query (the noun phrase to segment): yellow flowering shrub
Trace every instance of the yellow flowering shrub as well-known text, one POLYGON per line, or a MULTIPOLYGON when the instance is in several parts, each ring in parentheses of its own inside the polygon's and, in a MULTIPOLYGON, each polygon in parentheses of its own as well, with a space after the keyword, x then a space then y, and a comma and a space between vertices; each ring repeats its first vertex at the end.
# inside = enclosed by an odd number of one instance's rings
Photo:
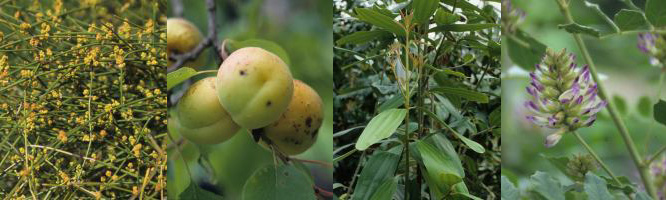
POLYGON ((166 177, 161 175, 166 171, 166 117, 167 94, 161 90, 166 86, 166 24, 166 0, 101 1, 97 0, 76 1, 72 0, 53 0, 49 1, 0 1, 0 32, 0 158, 0 197, 15 199, 166 199, 166 177))

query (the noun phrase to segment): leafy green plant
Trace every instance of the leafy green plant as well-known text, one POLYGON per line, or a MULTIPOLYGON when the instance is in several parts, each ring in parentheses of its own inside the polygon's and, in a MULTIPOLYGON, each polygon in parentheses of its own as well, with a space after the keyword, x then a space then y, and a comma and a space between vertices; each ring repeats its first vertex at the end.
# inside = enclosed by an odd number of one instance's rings
MULTIPOLYGON (((609 177, 595 175, 593 168, 585 167, 574 168, 582 171, 572 170, 570 166, 581 166, 590 161, 583 161, 581 157, 563 158, 548 158, 556 166, 566 166, 570 168, 556 167, 575 183, 568 185, 548 173, 536 172, 531 178, 527 191, 521 194, 508 177, 502 177, 502 192, 505 199, 533 198, 546 199, 605 199, 621 198, 644 199, 663 199, 663 184, 656 179, 661 179, 661 171, 652 169, 661 169, 661 163, 656 163, 656 159, 666 151, 665 145, 655 152, 642 155, 634 141, 635 133, 631 133, 622 117, 628 113, 628 105, 621 96, 610 96, 599 74, 593 58, 589 52, 584 36, 595 42, 602 42, 613 39, 617 36, 638 33, 638 49, 649 56, 651 64, 661 69, 655 100, 648 98, 642 98, 639 103, 639 112, 643 115, 653 109, 654 116, 651 120, 651 127, 657 122, 665 125, 661 110, 665 101, 660 99, 663 88, 666 70, 664 66, 666 45, 664 33, 666 20, 663 12, 666 2, 657 0, 646 0, 644 9, 637 7, 631 0, 619 1, 625 7, 613 16, 609 16, 596 4, 586 1, 579 2, 567 0, 554 0, 565 20, 558 28, 569 33, 573 38, 586 64, 583 69, 576 69, 576 55, 564 56, 547 49, 545 45, 519 28, 511 32, 505 31, 509 43, 506 47, 510 58, 518 65, 526 69, 536 69, 530 76, 531 81, 527 91, 534 99, 525 103, 525 107, 538 115, 528 115, 527 119, 542 127, 557 130, 546 138, 546 147, 552 147, 563 136, 574 135, 581 146, 589 152, 589 159, 593 158, 609 177), (640 187, 625 177, 616 175, 606 163, 577 131, 580 128, 595 126, 596 113, 606 109, 616 129, 625 145, 628 154, 639 175, 640 187), (589 20, 575 19, 572 13, 572 9, 583 9, 599 20, 594 24, 588 24, 589 20)), ((523 13, 515 12, 509 1, 503 1, 503 8, 509 13, 523 13)), ((518 27, 523 20, 504 21, 510 27, 518 27)), ((646 146, 650 145, 650 128, 647 134, 646 146)))
POLYGON ((499 138, 500 72, 499 3, 483 2, 476 5, 466 1, 451 0, 375 1, 370 3, 350 0, 337 0, 335 4, 335 80, 336 87, 335 108, 335 151, 335 193, 341 199, 499 199, 499 165, 500 159, 499 138))
POLYGON ((55 1, 0 1, 0 198, 10 199, 163 199, 166 192, 166 127, 166 94, 164 90, 166 75, 163 67, 166 63, 166 16, 162 11, 168 1, 55 1))

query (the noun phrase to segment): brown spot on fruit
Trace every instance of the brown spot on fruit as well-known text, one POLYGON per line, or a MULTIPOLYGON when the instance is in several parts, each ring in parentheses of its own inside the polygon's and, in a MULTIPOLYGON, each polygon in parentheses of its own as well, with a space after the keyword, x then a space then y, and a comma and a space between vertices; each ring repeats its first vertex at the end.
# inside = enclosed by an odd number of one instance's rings
POLYGON ((271 101, 267 101, 266 104, 267 107, 271 106, 272 102, 271 101))
POLYGON ((246 74, 245 70, 240 70, 239 74, 242 76, 245 76, 246 74))
POLYGON ((305 122, 305 124, 306 124, 308 128, 310 128, 312 124, 312 118, 310 117, 308 117, 305 122))

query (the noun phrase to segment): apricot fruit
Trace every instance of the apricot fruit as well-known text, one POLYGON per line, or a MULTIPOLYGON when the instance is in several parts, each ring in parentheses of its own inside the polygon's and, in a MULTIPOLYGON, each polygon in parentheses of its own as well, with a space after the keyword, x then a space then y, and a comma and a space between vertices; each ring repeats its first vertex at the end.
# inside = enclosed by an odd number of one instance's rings
POLYGON ((177 106, 177 115, 179 124, 178 129, 180 134, 188 140, 198 144, 215 144, 223 142, 227 140, 237 133, 240 128, 231 118, 226 111, 220 104, 216 94, 215 96, 216 88, 215 77, 210 77, 198 81, 191 86, 180 100, 177 106))
MULTIPOLYGON (((317 134, 323 122, 323 103, 316 91, 306 84, 298 80, 294 80, 294 91, 292 99, 287 109, 278 120, 270 125, 263 128, 263 133, 277 147, 279 151, 288 155, 294 155, 302 153, 311 147, 317 139, 317 134)), ((263 143, 264 147, 267 144, 263 143)))
MULTIPOLYGON (((195 25, 188 21, 184 19, 180 18, 168 18, 167 21, 167 56, 171 55, 172 52, 177 53, 183 53, 188 52, 195 48, 203 39, 204 37, 199 29, 195 25)), ((183 66, 192 68, 196 68, 200 66, 205 64, 205 57, 201 55, 194 61, 186 62, 183 66)), ((168 66, 170 66, 174 63, 168 58, 168 66)))
POLYGON ((287 65, 276 55, 263 49, 255 47, 245 47, 237 50, 227 57, 221 65, 217 75, 217 92, 220 104, 226 109, 233 120, 243 128, 254 129, 260 128, 268 125, 276 121, 287 108, 292 97, 294 88, 292 76, 287 65))

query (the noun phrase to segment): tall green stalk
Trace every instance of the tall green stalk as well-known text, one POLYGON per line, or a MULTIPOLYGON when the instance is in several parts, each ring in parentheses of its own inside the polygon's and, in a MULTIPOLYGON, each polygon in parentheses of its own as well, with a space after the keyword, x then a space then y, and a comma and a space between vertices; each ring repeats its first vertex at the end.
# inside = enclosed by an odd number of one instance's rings
POLYGON ((406 111, 405 122, 405 137, 404 141, 405 149, 405 179, 404 177, 405 185, 405 199, 409 199, 409 192, 410 184, 409 180, 410 172, 409 165, 410 153, 409 146, 410 142, 409 138, 410 108, 410 95, 411 97, 410 85, 411 73, 409 57, 410 51, 409 47, 410 45, 409 30, 407 27, 405 30, 406 34, 405 47, 405 71, 410 73, 407 73, 407 77, 405 83, 406 93, 405 91, 404 99, 406 111))
MULTIPOLYGON (((640 174, 642 180, 647 192, 654 198, 657 197, 656 189, 652 182, 651 176, 649 174, 649 166, 644 164, 633 140, 630 136, 629 132, 624 123, 621 119, 612 101, 608 101, 608 111, 629 151, 632 159, 640 174)), ((589 53, 585 43, 580 35, 575 33, 571 33, 575 40, 579 48, 582 52, 584 58, 589 66, 591 74, 596 83, 598 84, 599 94, 601 98, 607 100, 609 99, 603 87, 603 82, 599 79, 595 65, 589 53)), ((567 23, 575 23, 569 9, 567 2, 564 0, 556 0, 560 8, 566 19, 567 23)))

